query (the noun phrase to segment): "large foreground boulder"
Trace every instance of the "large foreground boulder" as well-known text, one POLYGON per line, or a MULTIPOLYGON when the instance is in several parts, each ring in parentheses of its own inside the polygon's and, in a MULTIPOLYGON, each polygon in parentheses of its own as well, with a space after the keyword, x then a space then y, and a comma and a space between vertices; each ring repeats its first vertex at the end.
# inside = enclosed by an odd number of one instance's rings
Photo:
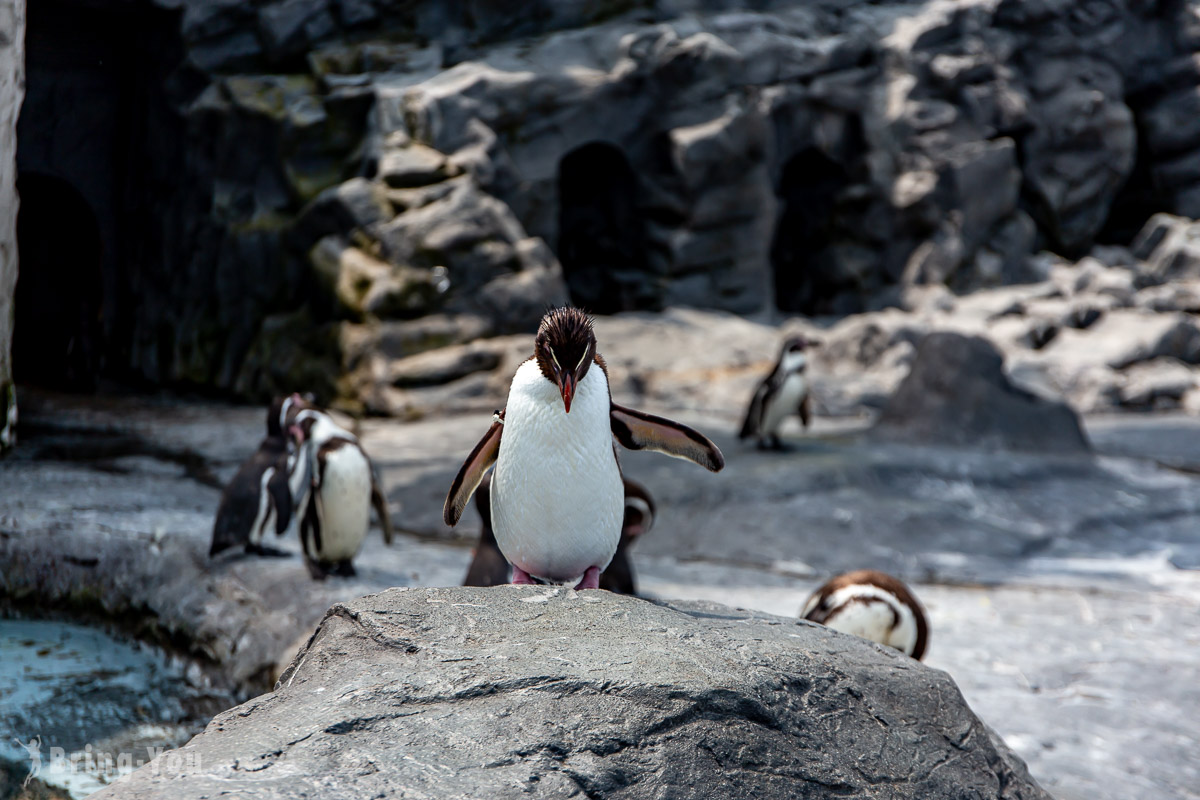
POLYGON ((98 794, 98 798, 251 796, 258 797, 564 797, 619 798, 885 796, 895 798, 1047 798, 1020 761, 975 717, 948 676, 889 650, 806 623, 705 604, 658 605, 625 596, 534 587, 501 587, 489 589, 395 589, 334 606, 273 691, 215 717, 203 734, 98 794))
POLYGON ((1090 446, 1074 411, 1066 404, 1039 396, 1014 385, 1003 370, 1003 358, 994 345, 985 338, 944 331, 928 334, 919 344, 910 372, 886 404, 872 433, 876 438, 920 444, 981 446, 1017 450, 1045 451, 1068 454, 1090 452, 1090 446))

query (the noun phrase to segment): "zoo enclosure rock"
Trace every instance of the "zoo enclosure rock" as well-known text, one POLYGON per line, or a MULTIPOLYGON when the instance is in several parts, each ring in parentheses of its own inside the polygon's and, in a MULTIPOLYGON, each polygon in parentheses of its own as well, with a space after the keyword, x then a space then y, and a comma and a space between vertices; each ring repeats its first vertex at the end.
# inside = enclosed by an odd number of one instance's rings
POLYGON ((809 624, 707 604, 659 605, 606 593, 498 587, 490 589, 394 589, 334 606, 273 691, 218 716, 192 742, 100 792, 97 798, 200 797, 222 792, 253 792, 260 797, 332 797, 406 794, 443 797, 548 797, 581 792, 590 797, 785 797, 869 793, 885 782, 892 797, 1048 799, 1015 756, 973 714, 948 676, 883 648, 809 624), (201 765, 193 771, 172 771, 171 761, 201 765))
MULTIPOLYGON (((732 10, 723 0, 539 3, 517 16, 497 3, 397 3, 392 0, 159 0, 162 41, 175 40, 182 70, 164 53, 145 56, 153 104, 142 132, 149 185, 170 187, 155 208, 125 216, 147 220, 123 273, 107 276, 105 337, 119 367, 158 382, 210 384, 249 398, 303 387, 360 401, 390 371, 357 357, 353 343, 377 339, 396 325, 433 315, 468 320, 449 343, 531 329, 543 304, 571 298, 600 311, 684 305, 753 313, 775 304, 787 312, 843 313, 890 302, 898 286, 927 282, 965 289, 1026 279, 1032 253, 1047 245, 1073 256, 1142 222, 1122 186, 1153 185, 1155 210, 1200 214, 1200 126, 1191 123, 1200 75, 1190 5, 1097 0, 1087 4, 971 0, 956 3, 764 2, 757 11, 732 10)), ((53 145, 26 149, 24 169, 69 169, 53 145)), ((92 177, 65 174, 97 209, 109 206, 92 177)), ((433 347, 413 336, 404 357, 433 347)), ((100 219, 107 240, 122 234, 100 219)), ((105 253, 126 251, 106 240, 105 253)))

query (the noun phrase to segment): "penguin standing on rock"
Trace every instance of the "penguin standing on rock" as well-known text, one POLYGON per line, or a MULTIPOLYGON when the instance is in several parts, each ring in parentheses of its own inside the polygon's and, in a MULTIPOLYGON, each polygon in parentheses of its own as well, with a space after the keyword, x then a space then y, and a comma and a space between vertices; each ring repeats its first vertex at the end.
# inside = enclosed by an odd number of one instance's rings
POLYGON ((925 610, 905 584, 895 577, 873 570, 859 570, 839 575, 831 579, 812 594, 801 611, 801 618, 894 648, 919 661, 927 649, 929 626, 925 610))
POLYGON ((792 336, 785 341, 779 358, 773 370, 759 385, 751 401, 738 439, 757 437, 759 449, 783 449, 778 432, 784 420, 793 413, 798 413, 803 426, 807 429, 811 419, 809 382, 807 378, 807 348, 815 343, 802 336, 792 336))
POLYGON ((506 409, 495 413, 491 427, 469 456, 453 482, 444 507, 444 522, 454 527, 486 471, 494 464, 490 508, 497 544, 513 569, 513 583, 526 584, 539 580, 583 589, 598 588, 599 575, 611 562, 620 541, 624 504, 624 490, 613 439, 630 450, 647 449, 690 460, 715 472, 724 467, 724 458, 714 443, 688 426, 617 405, 612 401, 606 366, 599 354, 591 320, 583 311, 569 307, 550 310, 543 318, 535 339, 533 356, 520 365, 512 381, 506 409))
MULTIPOLYGON (((652 498, 643 486, 626 478, 624 482, 625 498, 624 515, 619 545, 609 565, 600 575, 598 587, 616 593, 636 595, 636 585, 628 551, 634 542, 653 526, 655 505, 652 498)), ((491 525, 490 494, 491 475, 487 475, 481 482, 474 495, 474 501, 482 523, 479 541, 462 585, 483 587, 505 584, 510 580, 510 566, 500 549, 491 525)))
POLYGON ((305 473, 295 440, 284 433, 298 405, 305 402, 298 394, 286 397, 276 398, 269 407, 267 418, 267 434, 254 454, 244 462, 223 493, 214 523, 209 556, 214 556, 231 547, 242 545, 247 553, 258 555, 287 555, 282 551, 263 546, 262 541, 267 531, 273 529, 279 534, 286 531, 296 505, 290 484, 305 473))
POLYGON ((300 537, 306 564, 312 577, 319 580, 331 574, 348 577, 356 574, 352 561, 361 548, 369 528, 371 507, 375 506, 387 545, 392 541, 391 521, 370 460, 354 435, 338 425, 325 413, 316 409, 307 409, 296 415, 294 424, 302 438, 309 479, 307 496, 300 511, 300 537))

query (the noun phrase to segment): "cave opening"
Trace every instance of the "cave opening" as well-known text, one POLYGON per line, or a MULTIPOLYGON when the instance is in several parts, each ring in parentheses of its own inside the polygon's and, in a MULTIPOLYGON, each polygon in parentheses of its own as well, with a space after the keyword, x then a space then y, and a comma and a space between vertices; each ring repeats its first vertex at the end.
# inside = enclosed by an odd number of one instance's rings
POLYGON ((773 271, 776 307, 782 312, 813 314, 827 312, 830 299, 843 288, 832 282, 825 260, 832 257, 830 250, 836 231, 836 208, 838 197, 850 182, 850 176, 843 166, 816 147, 809 146, 796 153, 785 163, 777 190, 781 210, 770 250, 770 259, 773 271))
POLYGON ((1140 121, 1140 116, 1135 108, 1134 119, 1137 130, 1137 143, 1134 166, 1129 176, 1112 201, 1107 218, 1095 238, 1097 244, 1129 246, 1151 216, 1174 207, 1174 199, 1155 177, 1153 169, 1153 159, 1146 144, 1147 136, 1140 121))
POLYGON ((35 173, 19 175, 17 185, 20 201, 17 224, 19 267, 15 298, 15 323, 13 335, 13 375, 18 382, 55 388, 85 390, 92 388, 102 363, 101 311, 103 307, 102 262, 103 244, 96 214, 81 193, 67 181, 51 176, 35 173))
POLYGON ((625 310, 655 308, 658 302, 658 295, 647 263, 645 224, 638 201, 638 179, 628 159, 620 149, 608 143, 592 142, 570 151, 560 160, 557 183, 559 203, 557 251, 572 302, 595 313, 610 314, 625 310))
POLYGON ((37 0, 28 4, 26 35, 26 87, 17 130, 19 278, 15 300, 14 375, 20 381, 82 391, 95 389, 99 377, 128 379, 130 343, 138 325, 157 305, 147 296, 171 267, 162 259, 180 181, 184 137, 178 100, 192 90, 191 75, 177 69, 183 59, 179 10, 167 11, 143 0, 116 3, 93 0, 37 0))

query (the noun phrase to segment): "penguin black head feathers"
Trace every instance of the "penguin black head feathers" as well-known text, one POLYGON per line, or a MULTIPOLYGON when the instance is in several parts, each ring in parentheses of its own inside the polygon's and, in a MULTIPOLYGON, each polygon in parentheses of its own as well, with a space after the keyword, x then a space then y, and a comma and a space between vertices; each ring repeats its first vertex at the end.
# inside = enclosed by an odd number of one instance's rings
POLYGON ((550 310, 542 319, 535 340, 535 357, 540 370, 546 379, 557 385, 562 396, 566 413, 570 412, 571 403, 579 383, 587 373, 596 355, 596 344, 592 319, 582 310, 572 307, 563 307, 550 310))

